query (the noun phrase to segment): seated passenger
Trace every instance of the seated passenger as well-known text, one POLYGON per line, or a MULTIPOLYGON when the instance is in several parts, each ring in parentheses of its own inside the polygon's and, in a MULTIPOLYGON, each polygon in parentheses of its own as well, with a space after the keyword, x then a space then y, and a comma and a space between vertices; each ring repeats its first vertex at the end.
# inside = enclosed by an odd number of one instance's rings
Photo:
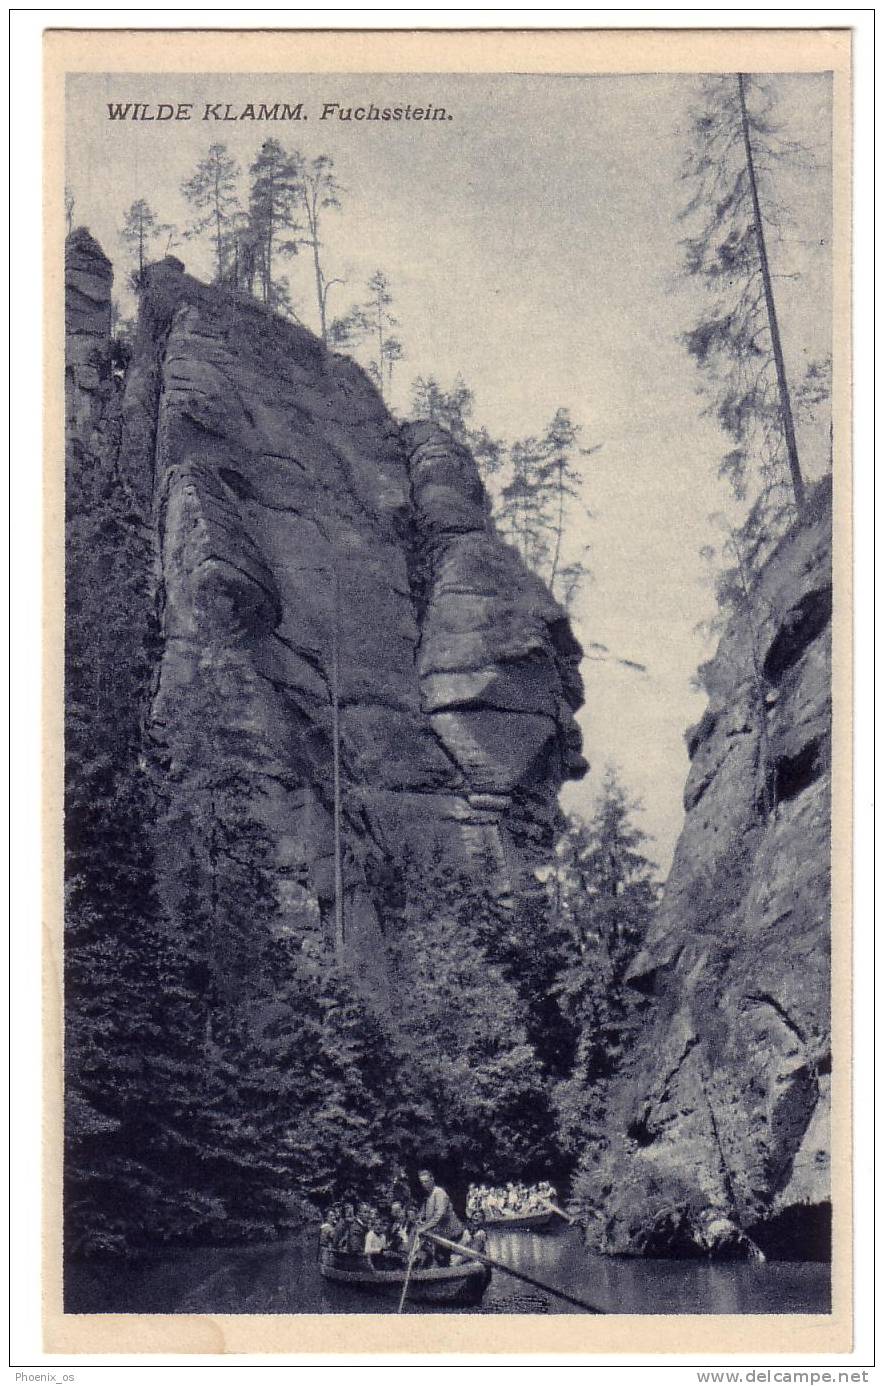
POLYGON ((332 1250, 335 1245, 335 1233, 340 1220, 339 1211, 336 1206, 329 1209, 320 1226, 319 1239, 319 1251, 332 1250))
POLYGON ((346 1203, 344 1207, 343 1215, 340 1223, 335 1230, 335 1249, 348 1254, 357 1255, 363 1253, 366 1229, 363 1223, 357 1217, 352 1203, 346 1203))
POLYGON ((487 1255, 487 1233, 484 1226, 484 1216, 478 1212, 468 1219, 468 1231, 470 1239, 469 1245, 471 1249, 487 1255))
POLYGON ((365 1255, 369 1258, 384 1252, 387 1247, 387 1239, 384 1233, 382 1221, 379 1216, 375 1215, 365 1234, 363 1250, 365 1255))
POLYGON ((389 1227, 387 1232, 388 1250, 403 1254, 406 1251, 410 1235, 405 1209, 401 1201, 394 1201, 391 1205, 390 1212, 389 1227))

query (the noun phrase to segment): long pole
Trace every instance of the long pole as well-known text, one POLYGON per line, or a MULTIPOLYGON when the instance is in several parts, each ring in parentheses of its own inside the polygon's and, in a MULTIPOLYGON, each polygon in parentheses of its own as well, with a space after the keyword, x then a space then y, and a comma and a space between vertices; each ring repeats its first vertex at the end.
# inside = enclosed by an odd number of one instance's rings
POLYGON ((465 1247, 432 1233, 425 1232, 417 1234, 469 1260, 477 1260, 501 1270, 510 1276, 553 1295, 578 1307, 589 1313, 602 1315, 605 1311, 575 1296, 551 1286, 475 1249, 465 1247))
POLYGON ((409 1253, 404 1281, 398 1307, 397 1313, 402 1314, 406 1298, 413 1266, 419 1247, 419 1239, 416 1235, 413 1240, 409 1253))
POLYGON ((335 952, 338 963, 343 964, 344 952, 343 874, 342 867, 340 735, 340 643, 341 607, 340 579, 337 550, 334 555, 334 600, 332 650, 332 729, 333 751, 334 843, 335 952))
POLYGON ((799 518, 803 517, 805 506, 804 484, 800 468, 796 437, 772 285, 760 207, 745 95, 745 74, 737 74, 743 136, 763 285, 771 336, 790 474, 799 518))

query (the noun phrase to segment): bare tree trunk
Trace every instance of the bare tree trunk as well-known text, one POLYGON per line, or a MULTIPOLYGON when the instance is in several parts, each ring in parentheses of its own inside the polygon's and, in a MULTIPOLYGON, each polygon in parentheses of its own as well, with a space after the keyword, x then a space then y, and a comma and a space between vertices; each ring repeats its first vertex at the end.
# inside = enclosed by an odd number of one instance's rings
POLYGON ((334 574, 333 583, 334 587, 332 649, 332 717, 334 826, 334 899, 335 921, 335 952, 338 963, 343 964, 345 943, 344 930, 342 853, 341 814, 340 719, 340 641, 341 607, 340 578, 337 552, 333 554, 334 574))
POLYGON ((313 253, 315 277, 320 321, 320 330, 323 343, 327 346, 326 303, 326 299, 323 276, 320 262, 318 228, 317 190, 314 189, 312 199, 308 196, 306 180, 303 186, 304 192, 304 200, 310 238, 313 253))
POLYGON ((549 583, 549 587, 555 597, 554 586, 559 564, 563 532, 564 510, 564 456, 559 460, 558 475, 558 515, 556 533, 556 543, 549 583))
POLYGON ((383 327, 382 314, 383 310, 380 300, 380 293, 379 291, 377 308, 378 316, 378 379, 381 396, 384 398, 384 391, 383 368, 384 364, 383 349, 383 327))
POLYGON ((805 510, 805 496, 803 479, 800 467, 793 417, 780 336, 761 214, 745 96, 745 74, 737 75, 743 136, 753 207, 756 235, 778 385, 783 426, 793 490, 799 519, 803 518, 805 510))

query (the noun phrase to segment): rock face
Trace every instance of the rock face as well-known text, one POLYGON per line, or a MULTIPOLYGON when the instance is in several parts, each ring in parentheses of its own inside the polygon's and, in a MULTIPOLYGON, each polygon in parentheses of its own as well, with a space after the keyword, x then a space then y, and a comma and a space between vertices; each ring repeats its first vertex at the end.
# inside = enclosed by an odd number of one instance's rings
POLYGON ((100 424, 105 403, 104 390, 109 374, 111 319, 111 294, 113 275, 111 264, 97 243, 84 228, 79 228, 67 239, 65 261, 65 327, 66 339, 65 370, 66 426, 69 437, 84 445, 88 443, 92 432, 100 424))
POLYGON ((800 1258, 822 1254, 829 1195, 830 675, 830 496, 821 488, 814 497, 812 522, 782 542, 765 566, 746 606, 733 617, 703 678, 711 700, 702 721, 687 734, 692 765, 683 798, 687 815, 654 929, 630 970, 629 981, 650 998, 643 1033, 612 1103, 610 1141, 591 1174, 599 1217, 589 1234, 594 1243, 610 1251, 686 1251, 707 1245, 706 1228, 725 1219, 772 1255, 800 1258))
MULTIPOLYGON (((162 640, 148 725, 155 758, 173 782, 194 746, 187 696, 203 670, 216 680, 218 726, 260 749, 255 759, 263 783, 262 806, 286 888, 314 900, 319 918, 329 921, 333 894, 333 701, 338 697, 343 801, 346 945, 356 970, 382 992, 385 925, 372 883, 409 843, 414 852, 434 847, 517 903, 552 835, 560 783, 586 771, 573 712, 582 701, 576 644, 561 608, 494 532, 474 459, 433 424, 398 425, 367 378, 351 360, 330 354, 308 331, 271 315, 258 302, 198 283, 172 258, 146 270, 137 335, 123 399, 119 462, 155 531, 162 640)), ((72 331, 92 340, 108 317, 98 297, 107 261, 79 242, 70 279, 72 331)))

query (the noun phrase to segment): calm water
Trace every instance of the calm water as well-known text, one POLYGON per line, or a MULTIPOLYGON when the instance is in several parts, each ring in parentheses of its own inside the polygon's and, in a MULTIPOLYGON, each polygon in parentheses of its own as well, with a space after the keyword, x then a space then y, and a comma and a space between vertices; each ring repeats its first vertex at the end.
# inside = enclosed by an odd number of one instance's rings
MULTIPOLYGON (((65 1279, 67 1312, 263 1314, 395 1312, 396 1303, 323 1281, 316 1271, 313 1236, 299 1241, 237 1249, 223 1248, 194 1249, 128 1262, 112 1261, 68 1268, 65 1279)), ((830 1309, 830 1268, 823 1264, 778 1262, 765 1265, 605 1258, 585 1253, 576 1229, 551 1234, 495 1233, 489 1235, 489 1253, 518 1269, 586 1300, 610 1314, 692 1314, 827 1313, 830 1309)), ((486 1312, 581 1313, 578 1309, 495 1270, 484 1301, 486 1312)), ((426 1306, 409 1306, 410 1312, 428 1312, 426 1306)))

